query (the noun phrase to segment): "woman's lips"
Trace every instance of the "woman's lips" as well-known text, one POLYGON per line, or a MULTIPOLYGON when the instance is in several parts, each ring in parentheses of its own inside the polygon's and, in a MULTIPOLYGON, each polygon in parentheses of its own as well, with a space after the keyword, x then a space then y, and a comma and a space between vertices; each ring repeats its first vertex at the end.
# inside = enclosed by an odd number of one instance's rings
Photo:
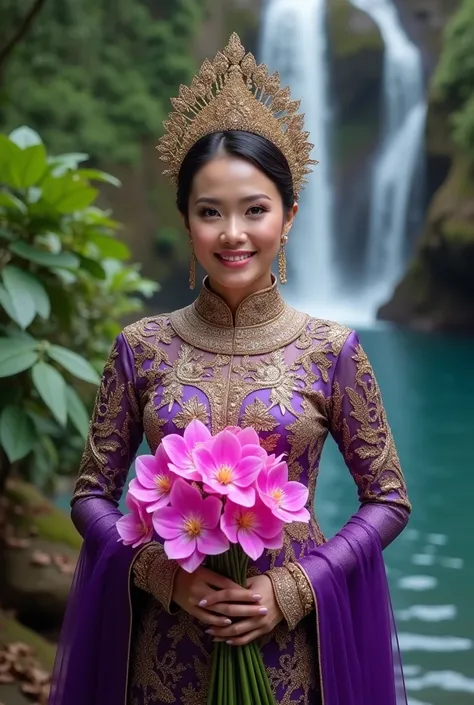
POLYGON ((231 268, 241 268, 245 266, 251 259, 256 252, 237 252, 233 253, 229 252, 224 252, 222 253, 216 253, 216 256, 221 263, 225 266, 231 268))

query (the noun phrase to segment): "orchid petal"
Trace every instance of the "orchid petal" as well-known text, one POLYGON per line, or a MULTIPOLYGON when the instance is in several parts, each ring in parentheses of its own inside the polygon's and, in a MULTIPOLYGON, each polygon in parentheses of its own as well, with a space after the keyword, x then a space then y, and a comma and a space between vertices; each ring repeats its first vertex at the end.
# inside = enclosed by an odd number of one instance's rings
POLYGON ((227 538, 220 528, 218 528, 211 531, 205 529, 201 531, 200 535, 196 537, 196 544, 199 551, 207 555, 217 555, 229 550, 229 542, 227 538))
POLYGON ((309 511, 305 508, 300 509, 300 510, 295 512, 291 512, 280 507, 277 507, 274 511, 275 516, 282 519, 286 523, 301 522, 308 523, 310 520, 310 515, 309 511))
POLYGON ((252 507, 255 502, 255 489, 252 487, 245 487, 245 488, 234 485, 229 485, 229 489, 228 496, 234 503, 240 506, 248 507, 252 507))
POLYGON ((173 507, 167 506, 154 513, 152 520, 153 526, 157 534, 164 540, 171 540, 176 538, 183 533, 183 515, 173 507))
POLYGON ((128 491, 138 502, 148 504, 156 500, 159 494, 156 489, 156 485, 154 485, 154 488, 145 488, 142 484, 141 485, 135 477, 130 481, 128 491))
POLYGON ((263 538, 263 541, 266 548, 271 550, 280 549, 283 547, 284 540, 283 533, 283 529, 279 533, 272 537, 263 538))
POLYGON ((191 462, 187 446, 183 437, 177 434, 169 434, 163 438, 161 442, 168 457, 171 463, 179 468, 183 469, 189 467, 191 462))
POLYGON ((287 509, 289 511, 293 511, 301 509, 306 503, 308 499, 308 488, 301 483, 293 481, 285 483, 284 490, 284 495, 280 505, 283 509, 287 509))
MULTIPOLYGON (((221 518, 220 525, 223 532, 229 541, 233 543, 238 543, 238 536, 237 536, 239 527, 237 522, 238 514, 236 517, 236 511, 233 509, 228 509, 228 506, 232 504, 231 502, 227 502, 224 512, 221 518)), ((237 507, 234 504, 233 507, 237 507)))
POLYGON ((273 466, 268 470, 267 481, 267 486, 269 489, 271 491, 275 489, 283 488, 288 481, 288 467, 286 462, 282 462, 273 466))
POLYGON ((250 456, 242 459, 238 464, 235 469, 234 475, 235 479, 235 484, 246 487, 254 482, 262 469, 262 462, 257 456, 250 456))
POLYGON ((116 523, 116 528, 119 535, 125 545, 130 545, 143 535, 142 526, 137 520, 136 516, 132 514, 128 514, 119 518, 116 523))
POLYGON ((216 467, 228 466, 232 468, 235 468, 241 457, 241 447, 237 437, 233 434, 225 430, 215 436, 212 445, 212 453, 216 467))
POLYGON ((261 538, 253 531, 241 529, 238 533, 238 540, 243 550, 251 559, 255 561, 262 555, 264 548, 264 544, 261 538))
POLYGON ((191 537, 186 533, 184 532, 175 538, 164 542, 164 548, 167 556, 172 559, 177 559, 188 558, 196 549, 196 537, 191 537))
POLYGON ((197 419, 193 419, 184 431, 184 439, 188 450, 192 450, 199 444, 209 441, 212 437, 211 433, 204 423, 197 419))
POLYGON ((189 573, 193 572, 201 565, 204 560, 206 556, 197 550, 196 550, 187 558, 177 560, 179 564, 182 569, 189 573))
POLYGON ((141 485, 146 488, 154 488, 154 478, 158 471, 155 456, 149 455, 141 455, 136 458, 135 463, 135 468, 136 478, 141 485))
POLYGON ((217 528, 222 512, 222 502, 217 497, 211 496, 203 500, 200 509, 203 522, 203 528, 211 530, 217 528))
POLYGON ((173 485, 170 494, 170 504, 183 516, 185 516, 189 509, 198 505, 202 498, 200 491, 181 478, 178 478, 173 485))
POLYGON ((209 446, 200 446, 193 451, 193 458, 196 468, 203 480, 209 478, 216 469, 216 463, 212 451, 209 446))
POLYGON ((260 439, 257 433, 254 428, 250 427, 245 428, 240 430, 238 437, 240 444, 243 446, 247 445, 260 446, 260 439))

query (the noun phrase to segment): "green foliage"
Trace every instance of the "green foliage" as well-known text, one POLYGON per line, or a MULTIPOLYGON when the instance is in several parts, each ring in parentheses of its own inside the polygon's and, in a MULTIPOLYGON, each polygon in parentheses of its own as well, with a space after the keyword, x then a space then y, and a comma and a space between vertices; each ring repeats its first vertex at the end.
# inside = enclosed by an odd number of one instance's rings
POLYGON ((458 12, 453 16, 446 29, 444 50, 436 73, 433 86, 434 98, 442 102, 452 113, 452 133, 455 143, 470 156, 470 161, 474 163, 474 19, 474 3, 470 0, 464 0, 458 12))
POLYGON ((87 155, 72 154, 50 157, 37 133, 23 126, 8 136, 0 135, 0 442, 11 464, 16 462, 25 476, 42 484, 48 483, 56 472, 66 472, 77 464, 77 456, 87 435, 89 413, 84 403, 91 401, 92 385, 98 385, 101 367, 112 341, 120 329, 119 318, 141 308, 142 296, 151 295, 157 288, 154 283, 141 277, 137 266, 125 262, 130 254, 125 244, 116 239, 118 224, 104 211, 94 205, 98 192, 90 183, 94 180, 117 184, 114 178, 100 171, 80 168, 87 155))
MULTIPOLYGON (((0 111, 0 125, 6 132, 25 122, 40 132, 49 148, 56 152, 69 152, 79 143, 94 159, 104 163, 130 163, 139 160, 142 141, 159 136, 162 121, 170 110, 169 99, 178 85, 191 79, 195 68, 190 49, 193 36, 202 19, 204 0, 162 0, 153 3, 146 0, 65 0, 61 2, 47 2, 24 42, 17 47, 6 67, 0 111)), ((11 36, 31 5, 30 0, 2 0, 2 36, 11 36)))

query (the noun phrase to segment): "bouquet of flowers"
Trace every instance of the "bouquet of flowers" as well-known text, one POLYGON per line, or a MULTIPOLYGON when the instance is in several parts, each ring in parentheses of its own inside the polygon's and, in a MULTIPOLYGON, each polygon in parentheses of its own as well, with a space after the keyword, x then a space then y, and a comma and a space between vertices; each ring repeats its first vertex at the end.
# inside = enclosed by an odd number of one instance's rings
MULTIPOLYGON (((258 434, 251 428, 228 427, 214 436, 201 421, 195 419, 185 428, 184 435, 170 434, 164 437, 155 454, 140 456, 136 458, 136 477, 129 484, 126 500, 130 513, 118 520, 117 527, 122 543, 135 547, 152 540, 154 532, 162 539, 166 554, 188 572, 196 570, 207 557, 211 557, 208 566, 246 588, 248 557, 256 561, 266 549, 277 549, 283 547, 283 530, 285 523, 309 521, 310 515, 305 507, 308 497, 308 489, 300 483, 288 480, 288 467, 283 455, 277 457, 268 453, 261 447, 258 434)), ((233 647, 222 641, 214 644, 208 704, 271 705, 275 703, 257 644, 254 640, 248 645, 233 647)))

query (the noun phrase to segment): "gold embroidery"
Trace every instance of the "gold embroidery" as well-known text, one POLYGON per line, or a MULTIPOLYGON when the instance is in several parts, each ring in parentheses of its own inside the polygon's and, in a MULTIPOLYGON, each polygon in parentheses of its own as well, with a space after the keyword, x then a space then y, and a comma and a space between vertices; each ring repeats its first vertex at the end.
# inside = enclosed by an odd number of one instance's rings
POLYGON ((310 639, 305 625, 301 622, 292 633, 292 653, 283 653, 279 659, 279 667, 271 667, 267 670, 272 687, 275 692, 279 686, 284 688, 283 696, 279 701, 280 705, 294 705, 294 703, 314 703, 318 686, 318 675, 317 648, 312 634, 310 639))
POLYGON ((117 371, 118 353, 117 343, 115 343, 106 362, 100 385, 97 393, 94 411, 86 444, 79 470, 73 501, 90 494, 92 490, 99 490, 102 496, 117 502, 120 496, 120 492, 127 475, 130 463, 135 449, 131 447, 130 431, 131 425, 141 423, 140 414, 133 384, 128 380, 121 380, 117 371), (109 459, 112 454, 113 462, 109 459))
POLYGON ((272 434, 268 436, 260 439, 260 445, 267 453, 271 453, 275 450, 278 443, 281 437, 281 434, 272 434))
POLYGON ((358 422, 352 432, 347 417, 341 420, 344 399, 335 383, 334 403, 332 408, 333 428, 337 431, 342 429, 342 443, 345 460, 349 465, 355 462, 354 455, 362 461, 369 461, 360 467, 363 472, 354 472, 354 477, 359 489, 359 498, 361 502, 374 501, 390 501, 411 508, 406 495, 406 487, 390 427, 389 427, 379 388, 370 363, 362 347, 358 345, 352 359, 355 363, 356 368, 353 388, 346 385, 345 394, 351 408, 349 415, 358 422), (390 496, 393 491, 397 492, 397 497, 390 496))
POLYGON ((155 399, 158 397, 156 393, 151 396, 150 401, 144 406, 143 421, 143 425, 148 444, 149 444, 151 452, 154 454, 164 435, 163 426, 166 426, 166 418, 161 418, 157 413, 157 409, 155 405, 155 399))
POLYGON ((235 315, 235 327, 232 313, 225 302, 210 290, 205 282, 195 303, 170 315, 170 322, 176 332, 184 341, 205 351, 230 355, 265 354, 284 347, 296 339, 304 329, 309 318, 307 314, 295 310, 286 305, 281 296, 274 281, 272 287, 251 295, 241 303, 235 315))
POLYGON ((297 585, 292 575, 287 567, 278 567, 270 570, 266 573, 271 580, 274 591, 276 601, 287 623, 290 630, 293 630, 300 621, 305 616, 304 607, 301 601, 297 585))
POLYGON ((209 418, 207 410, 204 404, 200 403, 197 396, 195 396, 183 403, 181 411, 173 417, 173 422, 176 427, 182 429, 186 427, 194 420, 198 420, 207 425, 209 422, 209 418))
POLYGON ((172 595, 176 573, 179 567, 176 561, 168 559, 161 544, 156 541, 145 548, 139 555, 135 561, 133 568, 134 576, 134 582, 137 587, 151 594, 157 600, 158 600, 167 612, 171 613, 171 605, 172 595))
POLYGON ((171 629, 167 633, 168 638, 171 640, 171 648, 175 649, 178 643, 186 636, 195 644, 204 655, 208 657, 209 655, 202 642, 203 626, 194 618, 185 611, 181 611, 179 614, 179 618, 171 629))
POLYGON ((265 405, 260 399, 256 398, 252 403, 246 405, 245 410, 241 418, 241 425, 243 428, 248 427, 253 427, 257 432, 268 431, 273 431, 278 425, 278 423, 265 405))
POLYGON ((289 562, 287 566, 289 571, 293 578, 297 587, 300 601, 304 615, 305 617, 314 609, 314 601, 312 589, 308 582, 307 577, 297 564, 289 562))

